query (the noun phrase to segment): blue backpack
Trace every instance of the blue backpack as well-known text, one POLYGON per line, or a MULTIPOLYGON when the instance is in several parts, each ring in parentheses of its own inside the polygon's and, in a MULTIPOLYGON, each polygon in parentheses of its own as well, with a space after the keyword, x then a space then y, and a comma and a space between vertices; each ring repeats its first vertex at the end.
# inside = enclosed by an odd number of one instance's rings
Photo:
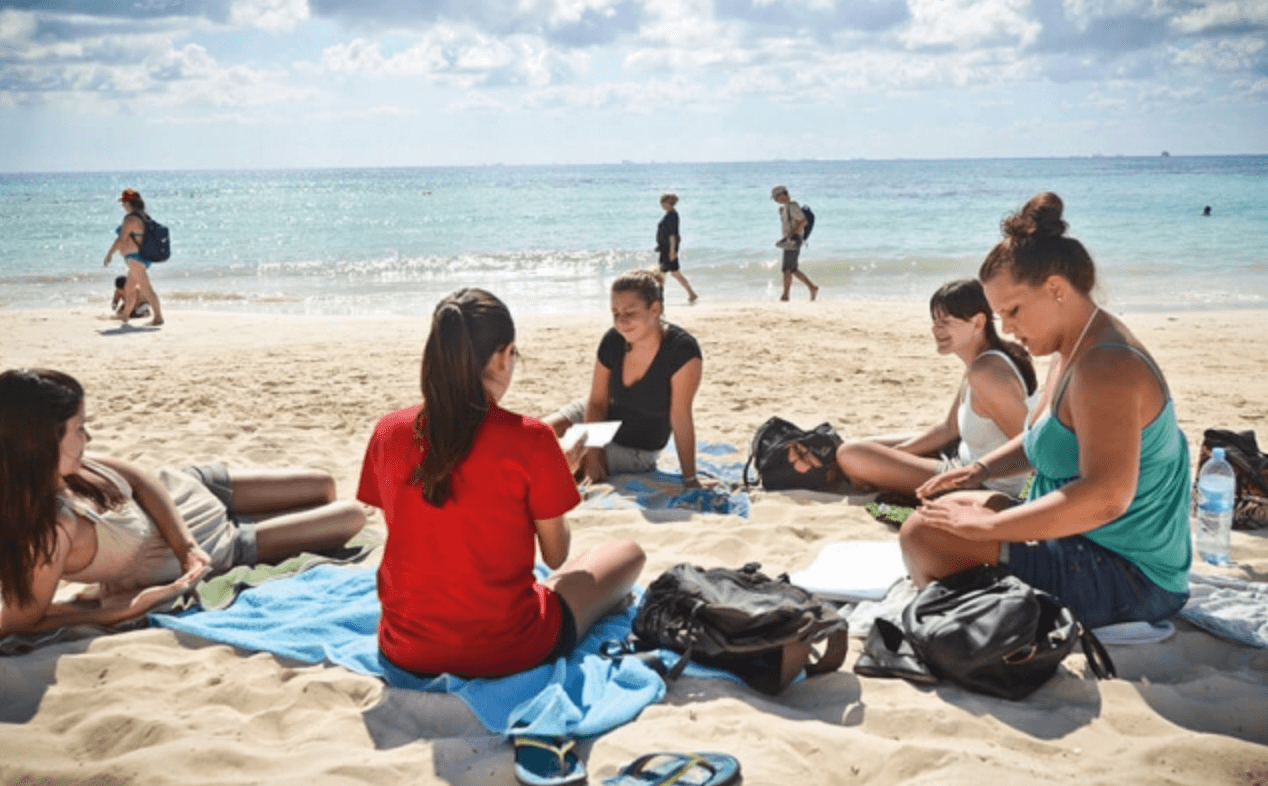
POLYGON ((800 208, 807 222, 802 237, 803 242, 808 241, 815 223, 815 216, 809 205, 801 205, 800 208))
POLYGON ((140 217, 144 224, 145 231, 138 252, 142 259, 152 262, 164 262, 170 258, 170 237, 168 228, 155 221, 145 213, 141 213, 140 217))

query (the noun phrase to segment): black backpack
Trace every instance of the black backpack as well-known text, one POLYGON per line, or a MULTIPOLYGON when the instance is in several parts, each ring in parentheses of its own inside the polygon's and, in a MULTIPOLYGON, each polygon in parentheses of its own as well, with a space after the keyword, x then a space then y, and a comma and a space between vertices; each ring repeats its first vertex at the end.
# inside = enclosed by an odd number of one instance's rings
POLYGON ((1193 515, 1196 515, 1198 498, 1197 482, 1201 469, 1210 458, 1212 450, 1217 447, 1224 447, 1226 459, 1234 471, 1235 479, 1235 496, 1233 516, 1233 529, 1244 530, 1268 528, 1268 456, 1260 451, 1253 430, 1237 432, 1223 429, 1207 429, 1204 433, 1203 443, 1199 454, 1191 497, 1193 515))
POLYGON ((167 227, 155 221, 145 213, 141 213, 140 217, 144 224, 145 230, 138 252, 142 259, 152 262, 164 262, 170 258, 170 236, 167 227))
POLYGON ((802 234, 802 239, 803 243, 808 240, 815 224, 815 215, 808 205, 800 205, 801 210, 807 223, 802 234))
POLYGON ((883 618, 876 619, 854 671, 865 676, 897 676, 928 685, 944 678, 972 691, 1012 700, 1023 699, 1050 679, 1064 659, 1080 642, 1094 676, 1103 679, 1116 676, 1114 664, 1095 634, 1086 629, 1073 611, 1048 593, 1031 587, 999 566, 981 565, 924 586, 902 612, 902 628, 883 618))
POLYGON ((633 638, 622 645, 633 652, 665 647, 683 654, 667 672, 657 658, 648 661, 654 668, 659 666, 667 680, 679 677, 688 660, 733 672, 754 689, 773 695, 785 688, 804 667, 808 676, 835 671, 843 664, 848 646, 848 625, 830 604, 806 590, 790 583, 786 574, 774 580, 761 573, 759 563, 750 563, 738 570, 723 568, 704 569, 684 562, 663 573, 647 588, 633 624, 633 638), (826 650, 819 659, 811 664, 812 644, 826 639, 826 650))
POLYGON ((830 471, 836 466, 836 451, 844 441, 827 422, 821 423, 810 431, 803 430, 791 422, 777 416, 770 418, 758 428, 751 443, 750 452, 743 471, 743 481, 746 489, 754 483, 749 477, 749 466, 755 467, 759 481, 766 490, 803 489, 820 489, 827 485, 830 471), (789 459, 789 449, 795 442, 817 457, 821 466, 806 472, 798 472, 789 459))

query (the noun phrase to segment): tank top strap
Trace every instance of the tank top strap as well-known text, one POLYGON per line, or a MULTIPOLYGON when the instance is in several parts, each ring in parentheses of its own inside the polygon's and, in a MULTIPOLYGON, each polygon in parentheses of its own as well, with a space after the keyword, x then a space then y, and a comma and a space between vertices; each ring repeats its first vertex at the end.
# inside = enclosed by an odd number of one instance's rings
POLYGON ((1004 351, 997 349, 989 349, 980 353, 977 357, 978 358, 988 355, 995 355, 1004 359, 1008 364, 1021 384, 1023 392, 1027 392, 1027 384, 1024 376, 1013 359, 1004 351))
MULTIPOLYGON (((1155 376, 1167 401, 1171 399, 1169 388, 1161 370, 1150 356, 1141 350, 1127 343, 1109 341, 1097 344, 1089 348, 1088 352, 1095 349, 1104 348, 1129 351, 1142 359, 1155 376)), ((1052 412, 1056 412, 1072 378, 1071 368, 1065 374, 1060 386, 1057 390, 1050 408, 1052 412)))

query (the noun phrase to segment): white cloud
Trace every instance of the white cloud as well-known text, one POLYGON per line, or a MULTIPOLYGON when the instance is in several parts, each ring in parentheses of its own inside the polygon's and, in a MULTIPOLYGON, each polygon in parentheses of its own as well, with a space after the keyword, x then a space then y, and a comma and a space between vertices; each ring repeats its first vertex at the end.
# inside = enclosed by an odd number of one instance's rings
POLYGON ((540 87, 585 71, 590 56, 580 51, 564 52, 552 48, 536 37, 519 35, 497 38, 471 30, 440 26, 431 30, 413 46, 392 55, 384 55, 378 42, 358 38, 349 43, 330 46, 321 53, 321 68, 328 73, 364 77, 420 77, 434 82, 468 89, 485 84, 519 84, 540 87))
POLYGON ((1024 46, 1034 41, 1040 30, 1040 25, 1028 16, 1030 0, 909 0, 910 21, 900 35, 902 41, 909 49, 949 46, 964 49, 1007 42, 1024 46))
POLYGON ((233 0, 229 16, 230 22, 235 25, 273 31, 291 31, 303 22, 309 19, 310 11, 307 0, 233 0))
POLYGON ((1177 31, 1190 34, 1202 32, 1215 27, 1262 26, 1268 22, 1268 0, 1217 0, 1178 16, 1172 20, 1172 25, 1177 31))

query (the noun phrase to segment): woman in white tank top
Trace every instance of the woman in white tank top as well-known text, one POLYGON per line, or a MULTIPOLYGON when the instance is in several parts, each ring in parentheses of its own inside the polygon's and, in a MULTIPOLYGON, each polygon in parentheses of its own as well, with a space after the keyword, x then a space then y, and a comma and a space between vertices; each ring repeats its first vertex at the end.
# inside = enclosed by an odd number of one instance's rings
POLYGON ((83 451, 91 438, 86 430, 83 388, 72 377, 57 371, 20 369, 0 372, 0 633, 34 633, 74 624, 113 625, 139 616, 190 588, 204 573, 224 571, 235 564, 276 561, 297 553, 341 546, 365 524, 364 512, 356 503, 334 501, 334 481, 327 473, 307 470, 258 470, 230 473, 220 464, 150 473, 129 462, 105 457, 86 458, 83 451), (53 601, 62 580, 91 585, 68 603, 53 601))
MULTIPOLYGON (((931 298, 930 309, 938 354, 956 354, 966 365, 964 379, 945 419, 918 434, 874 438, 842 445, 837 454, 838 466, 849 481, 857 486, 911 494, 933 476, 959 465, 970 465, 1020 432, 1037 389, 1035 373, 1028 354, 1020 345, 1002 340, 995 329, 993 315, 980 283, 973 278, 944 284, 931 298)), ((984 486, 1017 497, 1021 493, 1028 475, 988 479, 984 486)))

